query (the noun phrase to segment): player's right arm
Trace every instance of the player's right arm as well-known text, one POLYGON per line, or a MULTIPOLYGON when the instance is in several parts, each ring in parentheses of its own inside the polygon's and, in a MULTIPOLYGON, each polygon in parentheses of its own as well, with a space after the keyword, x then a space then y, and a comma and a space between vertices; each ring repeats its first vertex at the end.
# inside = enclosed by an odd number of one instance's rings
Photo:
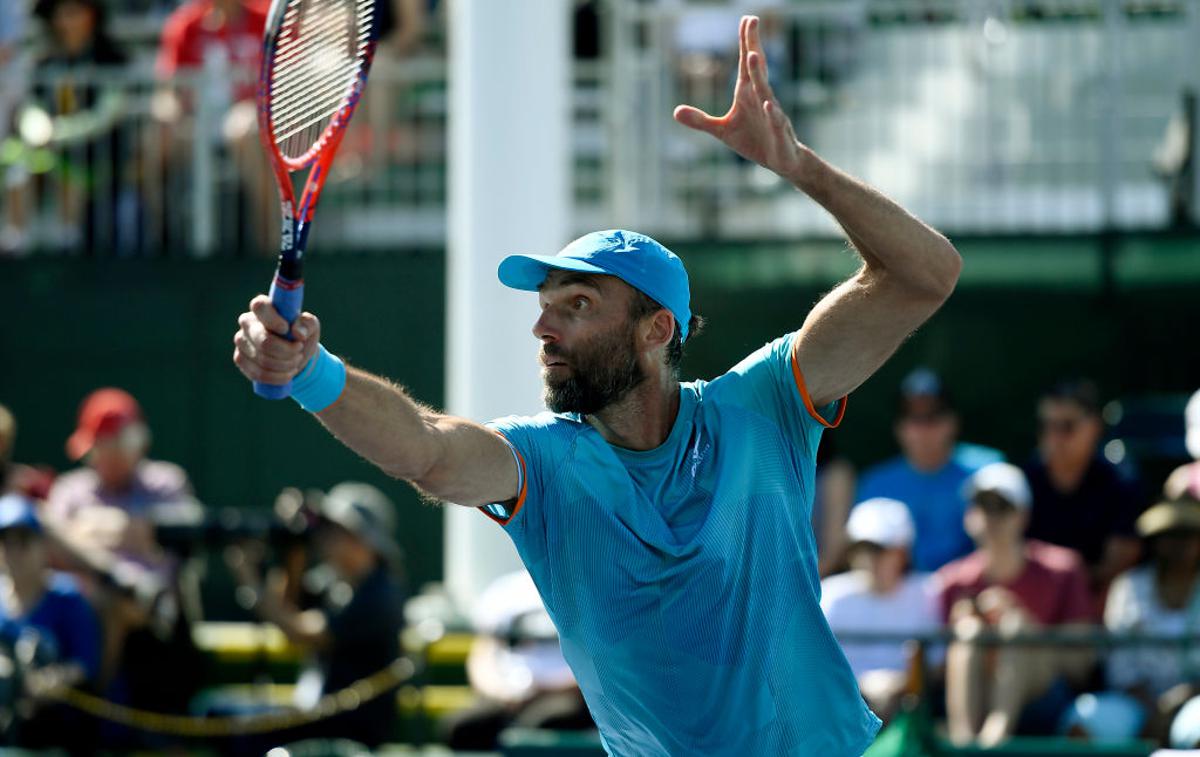
MULTIPOLYGON (((511 449, 496 433, 473 421, 440 413, 413 400, 403 389, 382 378, 348 366, 345 385, 336 402, 314 414, 340 441, 393 477, 404 479, 434 498, 467 506, 476 506, 512 500, 518 495, 519 473, 511 449)), ((263 294, 252 299, 249 311, 238 317, 239 328, 234 337, 234 363, 249 380, 281 384, 293 379, 318 351, 321 323, 310 313, 301 314, 293 328, 294 342, 283 337, 288 325, 263 294)))

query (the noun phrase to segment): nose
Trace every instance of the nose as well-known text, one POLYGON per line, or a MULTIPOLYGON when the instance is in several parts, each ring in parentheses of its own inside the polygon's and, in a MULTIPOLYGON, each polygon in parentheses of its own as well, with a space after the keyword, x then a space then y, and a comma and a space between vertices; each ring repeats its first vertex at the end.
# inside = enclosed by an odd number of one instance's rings
POLYGON ((542 310, 539 316, 532 327, 532 334, 541 342, 546 343, 557 341, 560 335, 560 333, 553 322, 553 318, 550 307, 542 310))

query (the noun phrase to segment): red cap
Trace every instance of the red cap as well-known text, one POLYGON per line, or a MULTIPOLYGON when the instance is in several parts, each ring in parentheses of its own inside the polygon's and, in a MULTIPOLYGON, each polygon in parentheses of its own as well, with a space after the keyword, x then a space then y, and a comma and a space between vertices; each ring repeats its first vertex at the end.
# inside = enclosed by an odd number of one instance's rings
POLYGON ((91 450, 96 441, 114 436, 131 423, 142 420, 141 410, 136 400, 128 393, 120 389, 110 387, 96 390, 85 399, 81 406, 76 431, 67 439, 66 450, 70 459, 79 460, 91 450))

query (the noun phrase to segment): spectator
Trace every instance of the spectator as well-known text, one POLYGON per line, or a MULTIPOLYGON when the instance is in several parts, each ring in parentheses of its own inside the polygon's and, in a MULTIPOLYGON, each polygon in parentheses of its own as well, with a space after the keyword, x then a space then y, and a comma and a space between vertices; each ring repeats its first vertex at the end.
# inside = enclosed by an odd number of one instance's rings
POLYGON ((979 546, 975 552, 943 567, 938 574, 941 585, 941 611, 956 638, 947 653, 947 709, 950 737, 959 744, 978 740, 983 746, 994 746, 1016 732, 1053 733, 1073 697, 1073 689, 1091 668, 1091 650, 1020 646, 992 648, 979 643, 979 637, 990 627, 1005 635, 1031 632, 1043 627, 1070 628, 1090 623, 1092 608, 1085 570, 1076 552, 1023 537, 1032 496, 1022 471, 1006 463, 993 463, 977 471, 965 486, 970 505, 965 516, 966 529, 979 546))
MULTIPOLYGON (((120 84, 112 81, 113 73, 127 63, 127 58, 109 34, 105 7, 100 0, 38 0, 34 10, 47 28, 45 51, 36 57, 35 65, 38 76, 17 119, 26 169, 34 167, 46 181, 39 181, 39 189, 56 191, 58 218, 50 227, 54 235, 50 244, 65 249, 83 248, 92 251, 117 244, 124 231, 120 216, 124 185, 122 175, 129 153, 127 135, 120 125, 125 113, 125 98, 120 84), (38 156, 51 155, 50 161, 38 160, 38 156)), ((27 233, 30 219, 14 216, 10 210, 9 225, 19 236, 27 233)))
POLYGON ((81 406, 77 427, 65 446, 72 460, 85 460, 87 466, 62 474, 54 484, 46 504, 46 516, 62 548, 62 558, 78 571, 84 587, 100 610, 105 626, 100 682, 120 699, 161 709, 186 707, 197 663, 186 620, 180 612, 175 587, 175 564, 156 541, 154 515, 191 501, 191 489, 185 472, 174 464, 146 459, 151 434, 136 399, 118 388, 102 388, 89 395, 81 406))
POLYGON ((855 484, 855 472, 852 464, 837 452, 834 433, 827 432, 822 435, 817 452, 815 485, 817 490, 813 506, 813 532, 817 539, 819 561, 818 568, 819 574, 823 577, 844 570, 846 555, 846 523, 853 500, 855 484))
POLYGON ((1133 526, 1141 509, 1138 486, 1098 453, 1104 430, 1098 388, 1088 380, 1072 380, 1059 383, 1044 394, 1038 404, 1038 453, 1024 468, 1033 495, 1028 534, 1030 538, 1073 549, 1081 555, 1089 572, 1091 589, 1100 609, 1110 580, 1137 562, 1141 548, 1133 526))
MULTIPOLYGON (((185 176, 194 140, 204 140, 232 156, 248 199, 246 216, 256 250, 273 255, 278 253, 278 205, 276 193, 258 136, 255 97, 266 17, 266 3, 259 0, 187 0, 166 20, 156 65, 158 77, 163 83, 152 104, 152 114, 164 127, 158 136, 166 144, 172 145, 169 157, 176 168, 172 180, 185 176), (195 74, 203 70, 209 75, 179 89, 173 81, 179 74, 195 74), (214 117, 209 121, 199 120, 210 114, 214 117)), ((161 212, 175 213, 170 207, 161 212)))
MULTIPOLYGON (((36 644, 31 666, 24 674, 25 694, 31 698, 31 707, 16 707, 22 715, 16 729, 18 745, 32 748, 65 747, 74 752, 86 753, 95 747, 87 721, 65 707, 47 702, 45 693, 63 686, 87 686, 95 682, 99 667, 100 649, 100 628, 92 608, 80 593, 69 576, 48 571, 46 541, 32 501, 20 495, 10 494, 0 497, 0 613, 0 636, 6 645, 16 644, 18 639, 32 639, 36 644)), ((30 663, 27 654, 18 656, 21 663, 30 663)))
MULTIPOLYGON (((382 670, 399 657, 405 593, 398 576, 402 554, 392 538, 394 506, 381 491, 367 484, 349 482, 337 485, 323 498, 316 540, 325 567, 330 568, 338 581, 326 592, 324 607, 304 611, 287 601, 288 587, 279 582, 264 583, 257 553, 244 547, 231 555, 230 566, 240 584, 251 589, 257 600, 255 610, 263 619, 278 626, 290 641, 315 654, 314 686, 297 686, 297 705, 306 709, 314 707, 320 696, 342 690, 361 679, 382 670)), ((304 737, 344 737, 372 747, 391 739, 398 719, 394 696, 390 691, 350 711, 304 729, 304 737)))
MULTIPOLYGON (((930 575, 909 572, 910 552, 914 537, 914 527, 907 506, 896 500, 876 498, 862 503, 854 509, 846 526, 851 570, 822 580, 821 605, 834 634, 861 632, 886 632, 920 635, 938 631, 941 626, 936 591, 930 575)), ((861 691, 875 713, 887 722, 896 711, 907 682, 908 664, 902 642, 870 643, 842 642, 842 648, 858 680, 861 691)))
POLYGON ((467 663, 468 677, 473 689, 483 700, 477 705, 450 718, 445 728, 447 746, 456 751, 493 751, 497 749, 499 732, 510 726, 562 730, 582 730, 595 728, 574 678, 562 655, 557 632, 527 571, 521 570, 500 577, 491 583, 479 597, 474 614, 474 625, 478 635, 472 644, 467 663))
POLYGON ((54 472, 47 467, 33 467, 16 463, 12 459, 15 445, 17 426, 15 418, 5 406, 0 405, 0 495, 11 493, 19 493, 36 500, 44 499, 54 481, 54 472))
POLYGON ((1000 452, 984 447, 957 442, 959 419, 946 387, 937 375, 926 369, 917 369, 908 375, 901 384, 899 410, 894 429, 902 455, 867 470, 861 475, 857 497, 860 501, 877 497, 895 498, 905 503, 912 513, 916 534, 912 552, 914 570, 930 572, 971 551, 971 540, 962 527, 966 503, 962 492, 964 482, 983 465, 1001 460, 1000 452))
MULTIPOLYGON (((1139 633, 1160 636, 1181 636, 1195 633, 1200 605, 1200 500, 1179 500, 1159 503, 1142 514, 1137 523, 1138 532, 1148 543, 1150 562, 1119 575, 1113 582, 1105 610, 1105 626, 1115 634, 1139 633)), ((1132 740, 1142 733, 1163 742, 1172 717, 1181 704, 1200 691, 1200 653, 1193 649, 1185 653, 1176 647, 1138 646, 1115 648, 1107 661, 1108 686, 1115 691, 1081 697, 1072 709, 1067 724, 1078 734, 1098 740, 1132 740)))
POLYGON ((1179 499, 1186 496, 1200 501, 1200 389, 1191 396, 1185 410, 1185 440, 1186 448, 1193 461, 1179 467, 1170 474, 1164 487, 1164 494, 1168 500, 1179 499))

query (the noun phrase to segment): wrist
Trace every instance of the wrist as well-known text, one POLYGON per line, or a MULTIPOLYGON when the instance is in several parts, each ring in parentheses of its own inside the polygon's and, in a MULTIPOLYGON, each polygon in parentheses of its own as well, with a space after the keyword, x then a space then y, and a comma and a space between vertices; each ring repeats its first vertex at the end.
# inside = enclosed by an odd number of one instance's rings
POLYGON ((336 402, 340 397, 346 383, 346 369, 342 360, 325 349, 323 345, 318 345, 318 351, 308 362, 297 376, 293 379, 291 396, 304 409, 313 413, 321 412, 336 402))
POLYGON ((798 144, 795 160, 784 177, 798 189, 810 195, 819 189, 821 170, 825 164, 809 147, 803 144, 798 144))

